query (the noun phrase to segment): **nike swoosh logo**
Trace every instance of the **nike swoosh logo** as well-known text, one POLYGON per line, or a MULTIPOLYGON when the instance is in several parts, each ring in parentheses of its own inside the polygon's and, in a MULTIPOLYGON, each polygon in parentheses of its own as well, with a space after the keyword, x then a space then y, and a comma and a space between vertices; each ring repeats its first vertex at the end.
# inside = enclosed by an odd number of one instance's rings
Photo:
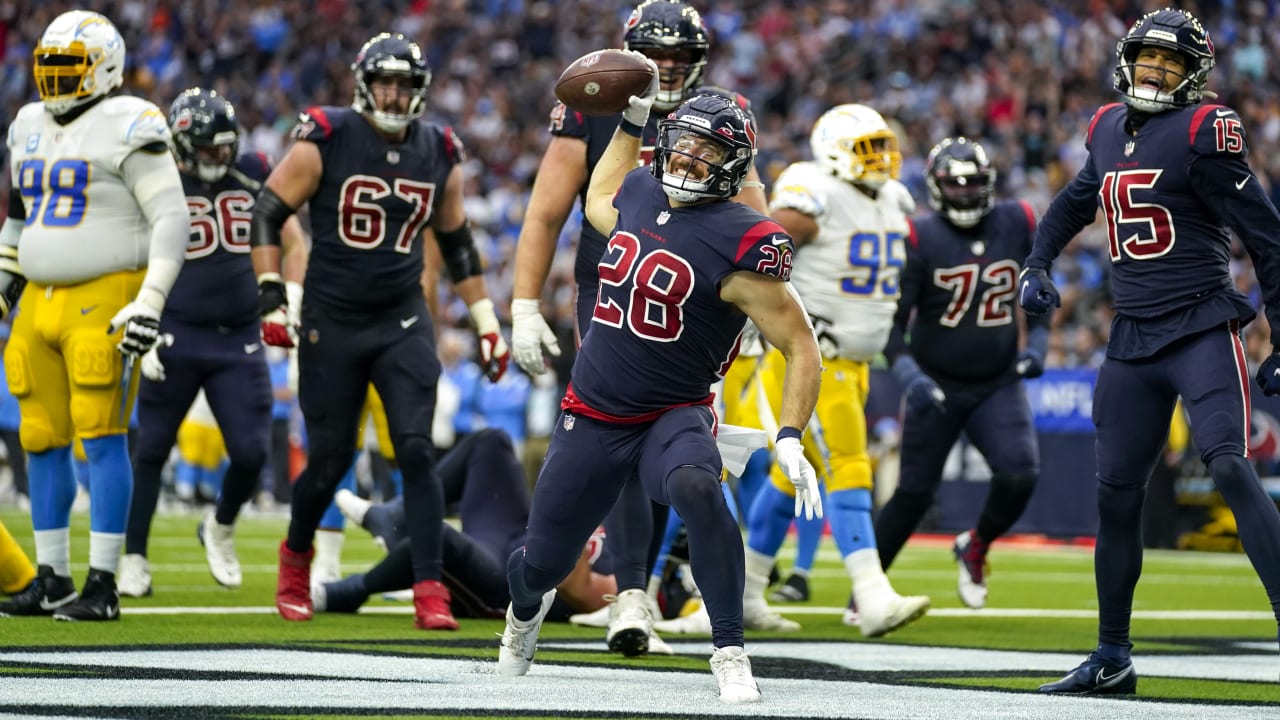
POLYGON ((1236 190, 1242 190, 1249 180, 1249 177, 1245 177, 1245 178, 1235 184, 1236 190))
POLYGON ((418 321, 419 317, 415 315, 409 318, 401 319, 400 324, 403 329, 407 329, 413 325, 418 321))
POLYGON ((80 313, 82 316, 90 313, 94 311, 98 306, 97 304, 86 307, 80 308, 80 313))
POLYGON ((1133 666, 1128 666, 1109 677, 1105 674, 1106 668, 1100 668, 1095 678, 1096 684, 1100 687, 1105 687, 1126 676, 1131 670, 1133 666))
POLYGON ((288 603, 279 603, 280 607, 302 615, 309 615, 311 612, 306 606, 288 603))
POLYGON ((1234 114, 1234 111, 1230 109, 1220 108, 1215 111, 1215 115, 1218 117, 1223 117, 1234 114))
POLYGON ((47 598, 42 598, 39 604, 42 610, 50 611, 58 609, 67 605, 74 601, 77 596, 73 594, 55 602, 49 602, 47 598))
POLYGON ((245 354, 252 354, 258 351, 261 347, 259 343, 254 343, 250 344, 245 344, 244 347, 245 354))

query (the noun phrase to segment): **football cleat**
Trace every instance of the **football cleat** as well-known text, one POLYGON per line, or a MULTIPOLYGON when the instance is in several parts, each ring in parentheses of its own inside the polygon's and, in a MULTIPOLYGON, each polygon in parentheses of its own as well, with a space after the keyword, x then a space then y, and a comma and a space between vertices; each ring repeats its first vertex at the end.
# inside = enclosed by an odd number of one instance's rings
POLYGON ((587 613, 580 613, 574 614, 569 617, 569 622, 574 625, 586 627, 592 627, 605 628, 609 626, 610 607, 612 606, 607 604, 595 611, 587 613))
POLYGON ((65 621, 111 621, 118 620, 120 615, 119 598, 114 573, 91 568, 79 598, 75 601, 62 607, 53 613, 54 620, 65 621))
POLYGON ((123 556, 120 561, 117 582, 119 595, 131 597, 146 597, 152 595, 152 582, 148 560, 144 555, 131 553, 123 556))
POLYGON ((956 537, 953 547, 953 552, 958 565, 958 593, 963 603, 969 608, 980 609, 985 606, 987 598, 987 588, 985 582, 987 572, 986 561, 989 544, 978 540, 973 530, 962 532, 956 537))
POLYGON ((39 565, 36 578, 23 589, 4 602, 0 602, 0 616, 28 616, 51 615, 57 610, 75 601, 78 597, 73 580, 69 577, 55 575, 52 567, 47 565, 39 565))
POLYGON ((287 541, 282 541, 279 548, 279 560, 276 599, 276 607, 282 619, 293 621, 307 621, 312 618, 314 611, 310 595, 310 566, 315 553, 313 547, 304 553, 294 552, 287 547, 287 541))
POLYGON ((858 625, 864 637, 879 637, 901 628, 924 616, 930 607, 930 599, 925 596, 901 596, 891 591, 877 596, 874 601, 861 603, 858 608, 858 625))
POLYGON ((628 657, 635 657, 649 652, 648 641, 654 629, 648 594, 643 589, 631 589, 618 594, 610 606, 610 620, 606 635, 606 641, 610 650, 628 657))
POLYGON ((709 615, 704 603, 699 600, 695 609, 687 614, 673 619, 660 621, 654 624, 655 629, 665 633, 696 635, 712 635, 712 629, 709 615))
POLYGON ((459 626, 451 611, 450 604, 451 596, 449 590, 438 580, 426 580, 415 583, 413 587, 415 614, 415 627, 424 630, 458 630, 459 626))
POLYGON ((1095 651, 1089 655, 1087 659, 1059 681, 1039 686, 1039 693, 1058 694, 1136 694, 1137 682, 1137 675, 1131 659, 1119 664, 1106 660, 1095 651))
POLYGON ((760 690, 752 675, 750 661, 743 647, 739 646, 730 646, 716 649, 710 659, 711 668, 719 688, 720 701, 730 704, 739 704, 757 702, 761 700, 760 690))
POLYGON ((522 676, 527 673, 532 663, 536 650, 536 644, 542 623, 554 601, 556 592, 553 588, 543 596, 538 613, 530 621, 520 621, 516 619, 510 605, 506 612, 506 624, 502 637, 498 663, 498 674, 510 676, 522 676))
POLYGON ((221 525, 216 521, 215 512, 211 509, 197 527, 197 536, 206 553, 206 557, 211 574, 217 583, 227 588, 239 588, 242 582, 241 568, 234 546, 234 525, 221 525))
POLYGON ((756 598, 743 602, 743 619, 745 628, 753 630, 783 632, 793 632, 801 630, 801 626, 798 622, 788 619, 773 611, 762 598, 756 598))
POLYGON ((810 598, 810 592, 807 578, 801 574, 793 572, 788 576, 783 584, 769 595, 769 601, 774 602, 807 602, 810 598))

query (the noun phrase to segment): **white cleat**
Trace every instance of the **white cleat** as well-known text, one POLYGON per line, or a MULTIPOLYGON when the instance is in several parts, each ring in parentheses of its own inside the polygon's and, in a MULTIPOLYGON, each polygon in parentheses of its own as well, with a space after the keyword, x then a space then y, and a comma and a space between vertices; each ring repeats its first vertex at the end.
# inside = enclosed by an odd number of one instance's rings
POLYGON ((648 640, 648 654, 675 655, 674 649, 669 646, 657 633, 651 631, 648 640))
POLYGON ((609 626, 609 619, 611 602, 593 612, 573 614, 569 618, 570 623, 577 626, 605 628, 609 626))
POLYGON ((654 623, 654 628, 664 633, 690 635, 712 635, 712 629, 711 622, 705 604, 700 604, 696 610, 684 616, 654 623))
POLYGON ((211 574, 220 585, 230 588, 239 588, 242 582, 241 568, 234 546, 234 526, 217 524, 214 511, 210 510, 198 527, 198 536, 206 551, 206 557, 211 574))
POLYGON ((653 634, 654 622, 649 605, 649 598, 644 589, 631 589, 618 594, 614 601, 610 606, 610 618, 606 635, 606 641, 611 651, 620 653, 627 657, 635 657, 649 652, 649 637, 653 634))
POLYGON ((788 619, 777 613, 761 598, 757 598, 750 601, 744 601, 743 608, 744 627, 751 630, 785 632, 795 632, 800 630, 801 626, 798 622, 788 619))
POLYGON ((140 554, 126 554, 120 560, 117 581, 117 590, 121 596, 136 597, 145 597, 152 595, 152 584, 148 561, 146 557, 140 554))
POLYGON ((363 526, 363 519, 372 505, 370 501, 361 498, 350 490, 343 488, 335 493, 334 500, 342 515, 350 522, 358 526, 363 526))
POLYGON ((740 704, 758 702, 762 699, 760 690, 752 675, 749 659, 743 647, 737 646, 730 646, 716 649, 710 659, 711 668, 719 688, 719 697, 721 701, 730 704, 740 704))
POLYGON ((958 567, 958 581, 957 588, 959 597, 966 606, 972 609, 980 609, 986 606, 988 590, 985 583, 986 567, 986 546, 980 546, 973 541, 973 531, 965 531, 957 536, 953 545, 953 551, 958 567))
POLYGON ((879 637, 903 627, 924 616, 930 607, 930 599, 925 596, 900 596, 892 592, 880 596, 875 602, 858 603, 858 622, 862 635, 866 637, 879 637))
POLYGON ((506 625, 502 637, 498 663, 498 673, 507 676, 522 676, 527 673, 532 663, 536 650, 536 645, 541 626, 554 600, 556 591, 553 589, 544 594, 538 614, 531 620, 523 623, 515 618, 509 605, 506 615, 506 625))

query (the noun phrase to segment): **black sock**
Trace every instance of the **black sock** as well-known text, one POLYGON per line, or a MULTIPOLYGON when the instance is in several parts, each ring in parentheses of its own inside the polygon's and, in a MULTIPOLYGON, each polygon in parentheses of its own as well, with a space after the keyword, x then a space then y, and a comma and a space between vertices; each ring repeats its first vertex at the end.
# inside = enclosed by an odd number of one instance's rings
POLYGON ((1134 590, 1141 572, 1143 552, 1141 528, 1142 507, 1145 494, 1144 487, 1118 487, 1099 481, 1097 504, 1099 512, 1099 527, 1095 550, 1095 577, 1099 607, 1099 643, 1117 646, 1130 646, 1129 633, 1134 590))
POLYGON ((1280 514, 1274 502, 1262 486, 1252 465, 1244 457, 1223 455, 1210 459, 1208 469, 1216 486, 1235 516, 1241 543, 1264 587, 1276 618, 1280 623, 1280 514))

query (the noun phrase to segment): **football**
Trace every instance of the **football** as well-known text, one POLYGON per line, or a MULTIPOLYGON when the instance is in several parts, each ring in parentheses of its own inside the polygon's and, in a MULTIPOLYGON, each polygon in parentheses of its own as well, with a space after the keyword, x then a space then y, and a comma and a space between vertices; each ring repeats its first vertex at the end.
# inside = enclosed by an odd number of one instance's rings
POLYGON ((641 58, 631 52, 615 49, 606 49, 588 53, 572 63, 563 71, 555 87, 556 97, 568 107, 589 115, 607 115, 620 112, 625 109, 631 96, 642 94, 650 83, 652 75, 649 65, 641 58))

